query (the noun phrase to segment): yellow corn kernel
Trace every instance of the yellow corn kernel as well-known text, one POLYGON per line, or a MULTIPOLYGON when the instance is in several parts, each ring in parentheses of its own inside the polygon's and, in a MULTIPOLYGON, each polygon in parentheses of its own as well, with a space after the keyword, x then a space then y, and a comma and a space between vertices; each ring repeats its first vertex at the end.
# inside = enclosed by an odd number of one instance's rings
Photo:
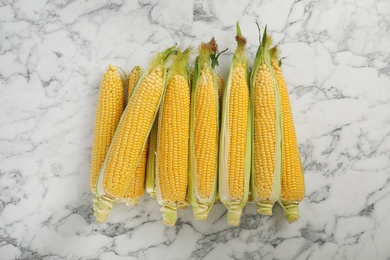
POLYGON ((195 99, 195 123, 194 134, 195 167, 197 174, 196 183, 197 181, 198 193, 201 198, 205 199, 210 197, 214 187, 217 164, 218 144, 218 95, 214 88, 213 77, 209 68, 208 70, 205 64, 206 68, 201 71, 198 79, 199 83, 195 99))
POLYGON ((244 196, 245 166, 248 120, 249 98, 249 91, 246 76, 246 70, 242 64, 240 64, 233 69, 230 89, 229 108, 229 137, 228 172, 228 181, 229 197, 233 200, 241 200, 244 196))
POLYGON ((131 95, 133 91, 135 86, 141 75, 142 71, 141 67, 137 66, 135 66, 130 73, 128 77, 128 91, 127 102, 129 102, 131 97, 131 95))
POLYGON ((96 195, 96 189, 98 177, 111 142, 114 133, 123 111, 124 102, 123 101, 124 95, 122 82, 115 66, 109 65, 102 79, 100 88, 95 122, 94 135, 94 143, 92 151, 92 159, 90 177, 90 187, 92 192, 96 195))
POLYGON ((153 122, 164 88, 164 84, 163 80, 165 67, 159 66, 149 72, 139 85, 132 97, 123 115, 119 124, 113 140, 111 149, 108 155, 107 161, 104 173, 103 186, 105 193, 115 198, 125 198, 128 193, 131 178, 134 174, 144 147, 146 141, 150 131, 151 123, 153 122))

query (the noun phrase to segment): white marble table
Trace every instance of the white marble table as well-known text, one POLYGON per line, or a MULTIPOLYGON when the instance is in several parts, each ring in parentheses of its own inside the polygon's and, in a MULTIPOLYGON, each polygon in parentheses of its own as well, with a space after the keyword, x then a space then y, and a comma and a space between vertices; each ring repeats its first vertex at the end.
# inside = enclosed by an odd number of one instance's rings
POLYGON ((233 1, 168 1, 146 0, 135 1, 77 0, 64 4, 59 1, 22 1, 2 0, 0 6, 0 259, 266 259, 390 259, 390 5, 389 1, 307 1, 257 1, 253 0, 233 1), (121 204, 114 208, 107 224, 99 225, 94 223, 89 185, 89 173, 96 104, 100 78, 107 65, 112 63, 129 71, 134 65, 146 66, 153 53, 175 43, 184 48, 190 45, 195 47, 215 36, 221 49, 229 48, 228 53, 221 58, 220 74, 225 75, 235 46, 234 37, 235 21, 240 22, 243 33, 248 38, 248 49, 252 62, 258 45, 258 37, 255 19, 268 27, 285 58, 283 68, 289 88, 306 180, 306 195, 301 205, 301 219, 293 224, 286 223, 281 207, 275 207, 273 218, 259 216, 254 205, 246 205, 240 227, 232 228, 226 224, 226 209, 221 204, 214 207, 207 222, 193 221, 191 209, 180 212, 177 226, 172 228, 162 226, 158 203, 145 195, 138 207, 132 209, 121 204))

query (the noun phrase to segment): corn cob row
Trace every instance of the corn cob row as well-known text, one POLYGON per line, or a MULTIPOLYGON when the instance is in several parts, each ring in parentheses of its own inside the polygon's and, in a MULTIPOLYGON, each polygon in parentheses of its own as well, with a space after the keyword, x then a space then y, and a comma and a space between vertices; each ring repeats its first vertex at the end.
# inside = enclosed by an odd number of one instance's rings
POLYGON ((206 44, 201 44, 199 51, 199 55, 196 59, 193 78, 191 96, 191 114, 190 137, 190 162, 189 179, 188 198, 193 208, 194 216, 195 219, 206 219, 215 199, 217 183, 218 140, 219 122, 218 89, 215 76, 211 64, 211 55, 215 55, 218 48, 213 37, 210 42, 206 44))
POLYGON ((99 175, 96 198, 94 200, 94 204, 95 214, 98 221, 105 222, 113 205, 119 200, 123 200, 128 196, 131 185, 131 181, 134 176, 152 125, 158 110, 159 105, 164 91, 166 78, 166 69, 167 57, 175 50, 171 48, 163 52, 157 54, 153 60, 149 68, 139 80, 134 89, 130 100, 121 118, 113 138, 106 158, 99 175))
POLYGON ((158 124, 156 163, 156 197, 159 204, 163 206, 161 210, 163 213, 163 223, 170 226, 175 225, 177 218, 177 209, 186 203, 186 196, 188 180, 188 160, 189 138, 190 108, 190 94, 188 64, 189 54, 188 49, 176 58, 168 73, 168 77, 166 89, 160 109, 158 124))

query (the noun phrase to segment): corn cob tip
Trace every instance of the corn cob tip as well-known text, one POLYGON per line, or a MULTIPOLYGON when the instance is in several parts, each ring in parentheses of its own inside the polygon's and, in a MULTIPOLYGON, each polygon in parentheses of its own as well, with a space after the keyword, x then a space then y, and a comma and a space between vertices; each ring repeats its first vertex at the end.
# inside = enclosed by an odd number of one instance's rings
POLYGON ((270 51, 271 59, 275 60, 273 59, 278 60, 279 58, 280 52, 277 46, 275 46, 271 48, 270 51))
POLYGON ((141 67, 137 65, 138 66, 135 66, 129 74, 130 77, 130 73, 133 72, 139 72, 143 69, 141 67))
POLYGON ((236 35, 235 38, 238 44, 238 46, 242 46, 242 47, 246 45, 246 38, 242 36, 236 35))
POLYGON ((214 55, 217 51, 218 47, 217 45, 214 37, 212 37, 210 41, 207 43, 201 43, 199 52, 206 51, 210 53, 208 54, 214 53, 214 55))
POLYGON ((241 215, 242 213, 242 209, 241 209, 235 208, 237 209, 229 209, 227 215, 227 220, 229 225, 232 226, 239 226, 240 222, 241 215))
MULTIPOLYGON (((255 59, 254 64, 263 65, 261 64, 266 64, 267 66, 271 66, 270 47, 272 44, 272 37, 267 34, 267 28, 266 26, 263 34, 261 43, 259 47, 258 48, 255 59)), ((260 34, 260 27, 259 29, 259 36, 260 34)))
POLYGON ((150 63, 149 68, 149 69, 154 68, 167 63, 172 55, 176 55, 178 54, 178 50, 176 46, 176 45, 173 46, 163 51, 156 54, 150 63))
POLYGON ((298 220, 300 216, 299 211, 298 203, 285 203, 284 201, 283 206, 285 213, 287 221, 291 224, 292 223, 298 220))
POLYGON ((271 46, 273 41, 271 36, 266 34, 266 33, 265 31, 265 36, 262 37, 265 39, 263 45, 262 43, 264 50, 265 50, 269 51, 270 47, 271 46))
POLYGON ((117 67, 111 64, 108 65, 106 70, 109 71, 116 71, 117 69, 117 67))
POLYGON ((275 46, 270 49, 270 52, 271 60, 275 60, 277 63, 280 68, 282 64, 282 60, 286 57, 280 57, 280 51, 278 47, 278 45, 275 46))
POLYGON ((243 47, 246 45, 246 38, 242 36, 241 30, 239 25, 237 21, 236 28, 236 34, 235 38, 238 44, 238 46, 243 47))
POLYGON ((109 214, 114 204, 114 202, 110 200, 104 199, 100 197, 95 197, 91 200, 93 201, 94 215, 97 223, 103 223, 107 222, 109 214))
POLYGON ((275 204, 270 201, 261 201, 258 203, 258 207, 257 211, 258 213, 263 215, 272 216, 272 212, 273 204, 275 204))
POLYGON ((184 52, 178 51, 178 53, 174 62, 170 68, 169 69, 167 83, 171 80, 173 76, 178 75, 183 76, 187 82, 189 77, 188 72, 188 64, 191 51, 191 48, 187 48, 184 52))
POLYGON ((161 208, 160 211, 163 212, 163 216, 162 214, 163 220, 163 224, 169 226, 174 226, 177 220, 177 209, 173 207, 165 206, 161 208))

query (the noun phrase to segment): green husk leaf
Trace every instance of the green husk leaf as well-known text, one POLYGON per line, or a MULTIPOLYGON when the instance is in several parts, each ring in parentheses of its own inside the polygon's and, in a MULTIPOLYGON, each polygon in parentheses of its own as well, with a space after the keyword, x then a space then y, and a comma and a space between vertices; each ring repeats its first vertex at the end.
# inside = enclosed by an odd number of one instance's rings
POLYGON ((299 206, 298 202, 287 202, 279 200, 278 202, 282 207, 285 213, 286 219, 289 223, 292 223, 298 220, 300 216, 299 211, 299 206))
POLYGON ((152 198, 156 198, 155 181, 155 162, 156 158, 157 140, 157 138, 158 116, 157 116, 152 127, 149 138, 149 143, 146 173, 145 188, 147 192, 152 198))
POLYGON ((174 62, 168 71, 168 75, 167 82, 169 82, 169 81, 173 76, 178 75, 183 76, 188 82, 188 74, 189 60, 189 56, 191 51, 190 47, 183 52, 178 51, 177 54, 176 58, 174 62))
POLYGON ((117 202, 117 201, 108 195, 104 195, 99 197, 95 197, 92 199, 93 203, 94 215, 97 223, 106 223, 110 212, 112 208, 117 202))
POLYGON ((210 59, 211 57, 211 66, 213 70, 216 66, 219 66, 219 62, 218 60, 219 56, 228 50, 228 48, 225 49, 215 54, 211 54, 210 59))
POLYGON ((177 220, 177 205, 169 205, 165 204, 160 210, 163 214, 163 224, 169 226, 174 226, 177 220))

